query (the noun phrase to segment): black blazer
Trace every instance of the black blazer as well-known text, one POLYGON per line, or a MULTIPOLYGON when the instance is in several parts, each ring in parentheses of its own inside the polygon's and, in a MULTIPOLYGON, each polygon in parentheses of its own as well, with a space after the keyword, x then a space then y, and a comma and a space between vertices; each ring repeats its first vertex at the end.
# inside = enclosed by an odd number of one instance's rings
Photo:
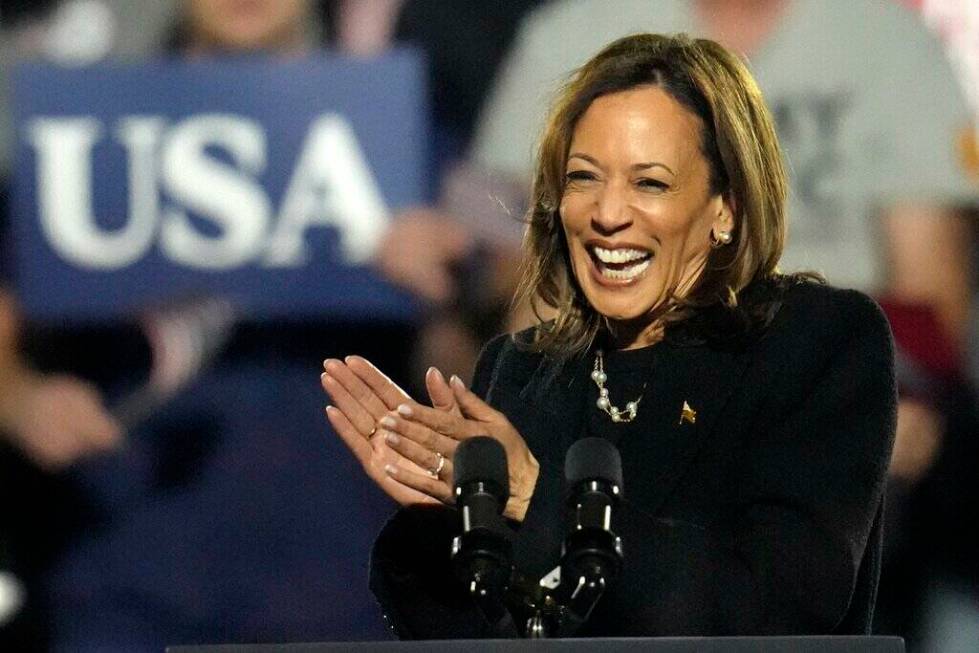
MULTIPOLYGON (((896 422, 896 395, 890 330, 879 308, 866 295, 805 282, 786 289, 778 313, 764 333, 733 347, 663 341, 665 373, 654 377, 655 391, 645 398, 636 419, 644 436, 623 438, 618 444, 623 460, 625 499, 612 521, 626 548, 623 572, 598 605, 581 635, 625 636, 868 633, 879 575, 882 493, 896 422), (684 401, 697 411, 695 424, 679 420, 684 401)), ((540 463, 540 475, 526 519, 515 528, 514 559, 520 570, 539 578, 558 564, 564 534, 562 496, 563 461, 568 448, 581 434, 587 411, 596 410, 589 393, 592 354, 567 363, 555 376, 543 358, 518 344, 527 333, 496 338, 487 346, 477 366, 474 388, 513 422, 540 463)), ((371 584, 394 630, 402 637, 434 638, 492 636, 449 571, 449 542, 458 525, 452 510, 402 510, 383 531, 372 554, 371 584)))

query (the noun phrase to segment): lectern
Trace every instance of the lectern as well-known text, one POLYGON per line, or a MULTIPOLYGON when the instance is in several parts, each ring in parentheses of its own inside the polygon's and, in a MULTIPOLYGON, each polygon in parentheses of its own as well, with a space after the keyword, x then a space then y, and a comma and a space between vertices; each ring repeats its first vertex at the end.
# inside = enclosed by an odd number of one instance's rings
POLYGON ((728 653, 905 653, 904 641, 897 637, 807 636, 803 637, 722 637, 632 638, 467 640, 305 643, 301 644, 275 644, 199 646, 168 646, 167 653, 337 653, 349 651, 356 653, 378 652, 385 653, 420 653, 424 651, 438 651, 442 653, 728 653))

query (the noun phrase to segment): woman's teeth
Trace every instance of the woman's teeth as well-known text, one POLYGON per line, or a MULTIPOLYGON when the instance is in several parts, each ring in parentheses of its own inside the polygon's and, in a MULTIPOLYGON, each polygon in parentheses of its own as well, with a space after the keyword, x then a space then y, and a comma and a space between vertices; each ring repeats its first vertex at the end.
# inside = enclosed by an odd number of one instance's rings
POLYGON ((610 279, 619 280, 630 280, 639 276, 650 266, 650 259, 647 258, 634 265, 619 269, 610 268, 604 265, 599 265, 599 269, 603 276, 610 279))
POLYGON ((650 265, 653 255, 647 251, 628 248, 622 249, 609 249, 593 246, 592 251, 597 268, 605 278, 620 281, 632 280, 640 276, 650 265))
POLYGON ((596 257, 603 263, 627 263, 635 260, 648 258, 649 252, 633 249, 607 249, 599 247, 594 247, 593 251, 596 257))

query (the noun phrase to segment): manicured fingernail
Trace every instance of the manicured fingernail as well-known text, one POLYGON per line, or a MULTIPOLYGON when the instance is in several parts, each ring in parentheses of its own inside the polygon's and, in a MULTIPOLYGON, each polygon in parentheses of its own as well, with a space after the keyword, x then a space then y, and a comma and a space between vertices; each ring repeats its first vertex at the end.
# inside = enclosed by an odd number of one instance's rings
POLYGON ((334 406, 330 405, 325 406, 325 411, 330 414, 332 414, 337 410, 334 406))
POLYGON ((444 376, 441 372, 437 367, 432 366, 427 370, 427 374, 436 376, 439 379, 444 381, 444 376))
POLYGON ((450 384, 460 389, 465 389, 465 385, 461 378, 457 375, 453 374, 450 379, 450 384))
POLYGON ((353 356, 349 355, 344 358, 344 362, 348 364, 349 364, 353 356))
POLYGON ((402 404, 397 407, 397 412, 401 415, 406 417, 410 417, 413 413, 413 412, 410 406, 406 404, 402 404))
POLYGON ((393 476, 397 475, 397 469, 394 465, 390 464, 386 464, 384 468, 385 471, 388 475, 393 476))
POLYGON ((333 359, 326 359, 324 362, 324 369, 329 370, 343 364, 339 360, 333 359))
POLYGON ((384 438, 387 443, 391 445, 397 445, 400 441, 399 436, 392 432, 385 432, 384 438))
POLYGON ((378 422, 382 426, 391 429, 397 427, 397 421, 393 417, 389 416, 385 416, 378 422))

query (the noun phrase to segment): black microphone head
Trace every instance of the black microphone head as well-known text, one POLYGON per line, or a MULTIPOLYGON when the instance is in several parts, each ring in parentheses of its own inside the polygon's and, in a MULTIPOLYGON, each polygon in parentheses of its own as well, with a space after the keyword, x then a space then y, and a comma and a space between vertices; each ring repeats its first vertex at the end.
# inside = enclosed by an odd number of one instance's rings
POLYGON ((596 480, 604 481, 621 489, 623 484, 621 456, 617 448, 610 441, 596 437, 588 437, 577 441, 569 448, 565 462, 565 476, 568 487, 574 487, 584 482, 596 480))
POLYGON ((475 482, 484 482, 486 489, 495 495, 502 509, 509 497, 508 469, 506 455, 503 446, 496 440, 488 436, 478 436, 462 441, 457 448, 453 458, 454 485, 456 489, 463 487, 475 482))

